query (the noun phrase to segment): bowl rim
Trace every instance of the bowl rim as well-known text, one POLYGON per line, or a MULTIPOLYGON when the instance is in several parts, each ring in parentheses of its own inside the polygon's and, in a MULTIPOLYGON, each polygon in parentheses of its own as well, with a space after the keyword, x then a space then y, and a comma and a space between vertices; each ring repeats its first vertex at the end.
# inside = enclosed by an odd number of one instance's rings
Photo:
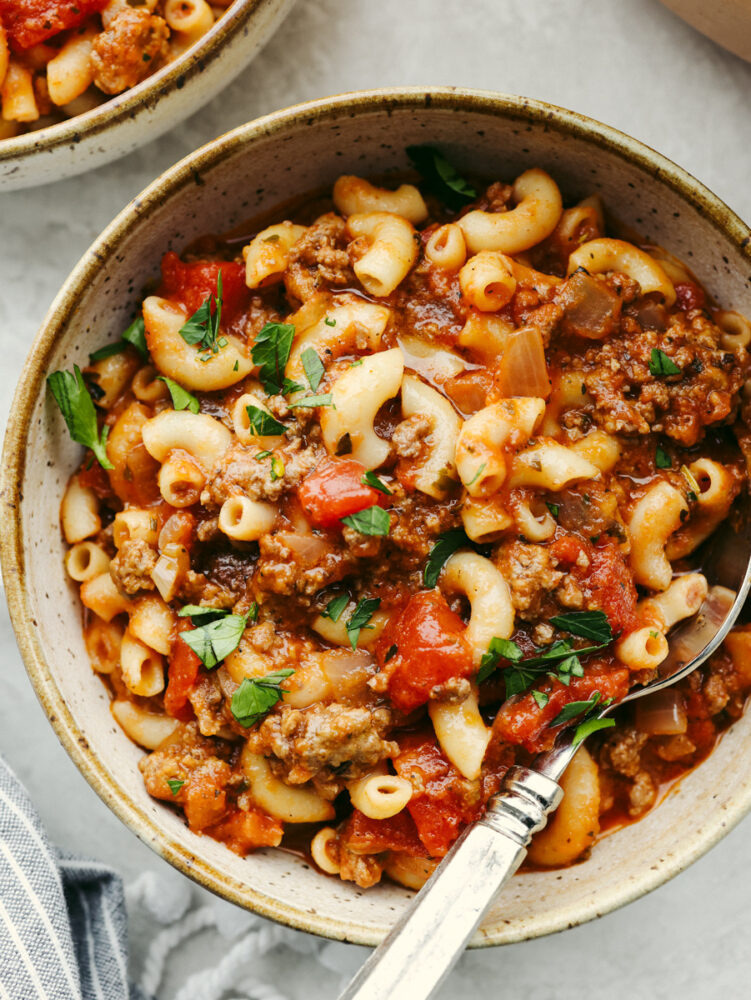
MULTIPOLYGON (((499 115, 528 124, 538 124, 604 147, 632 165, 657 177, 703 216, 751 262, 751 229, 709 189, 660 153, 608 125, 545 102, 495 92, 449 87, 406 87, 358 91, 306 102, 282 109, 235 128, 185 157, 146 187, 115 218, 82 256, 50 306, 26 358, 13 400, 3 448, 0 488, 4 516, 0 518, 0 561, 12 623, 21 655, 35 692, 60 742, 93 789, 126 826, 174 867, 217 895, 285 925, 333 939, 364 945, 377 945, 383 936, 368 925, 321 914, 270 897, 248 885, 236 888, 167 832, 119 787, 79 734, 72 716, 48 669, 36 631, 26 586, 20 505, 25 465, 24 441, 36 401, 44 390, 48 361, 61 329, 65 327, 82 291, 98 269, 116 255, 119 242, 148 213, 184 187, 195 183, 196 172, 212 167, 225 156, 298 124, 324 123, 372 111, 418 110, 434 107, 457 112, 499 115)), ((474 947, 513 943, 568 929, 626 905, 674 877, 713 847, 751 808, 751 784, 725 809, 708 818, 686 840, 680 852, 673 852, 651 868, 604 890, 596 899, 561 907, 531 919, 481 932, 472 941, 474 947)))
POLYGON ((78 144, 104 132, 154 105, 160 98, 176 88, 182 89, 214 59, 224 44, 242 32, 248 21, 266 6, 273 6, 279 0, 235 0, 232 4, 198 42, 143 81, 117 95, 112 95, 101 104, 87 111, 51 125, 0 141, 0 168, 22 162, 25 157, 53 151, 61 147, 78 144))

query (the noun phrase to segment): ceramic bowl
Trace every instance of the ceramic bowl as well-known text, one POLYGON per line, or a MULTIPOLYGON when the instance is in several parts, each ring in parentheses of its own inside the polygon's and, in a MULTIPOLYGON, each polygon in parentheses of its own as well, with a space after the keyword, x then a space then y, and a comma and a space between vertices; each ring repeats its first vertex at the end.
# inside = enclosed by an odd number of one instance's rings
MULTIPOLYGON (((80 608, 75 589, 65 575, 57 509, 64 484, 81 457, 44 390, 48 372, 84 363, 90 351, 120 334, 135 307, 143 282, 158 273, 161 255, 170 248, 179 251, 199 235, 225 231, 302 193, 330 185, 341 172, 386 176, 406 169, 405 147, 415 143, 437 144, 460 169, 507 181, 534 164, 552 173, 570 200, 598 192, 622 221, 684 258, 712 293, 728 307, 751 313, 751 233, 707 188, 660 155, 616 131, 568 111, 517 97, 443 89, 408 89, 345 95, 283 110, 234 130, 183 160, 138 196, 101 235, 68 278, 35 340, 18 388, 5 443, 0 530, 3 575, 20 648, 35 689, 63 745, 98 794, 137 835, 178 869, 225 898, 261 914, 314 933, 364 944, 376 944, 411 900, 411 892, 386 882, 367 892, 314 871, 301 857, 266 849, 242 860, 219 843, 191 833, 174 811, 147 796, 137 765, 142 752, 125 737, 109 714, 107 691, 89 667, 80 632, 80 608)), ((751 808, 751 716, 750 712, 728 731, 709 760, 684 778, 660 806, 641 821, 598 842, 587 861, 560 871, 523 873, 515 878, 486 916, 473 942, 477 945, 503 944, 558 931, 601 915, 644 894, 674 876, 714 845, 751 808)))
POLYGON ((124 155, 159 136, 198 110, 238 75, 250 62, 281 22, 296 0, 235 0, 234 4, 196 45, 143 82, 90 111, 45 128, 0 141, 0 191, 30 187, 58 180, 87 171, 124 155))

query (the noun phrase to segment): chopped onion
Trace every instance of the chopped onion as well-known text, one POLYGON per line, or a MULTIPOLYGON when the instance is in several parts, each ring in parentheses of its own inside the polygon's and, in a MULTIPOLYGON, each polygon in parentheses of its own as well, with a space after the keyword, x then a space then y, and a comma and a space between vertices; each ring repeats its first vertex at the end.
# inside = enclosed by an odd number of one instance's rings
POLYGON ((682 697, 676 689, 669 688, 662 691, 658 691, 639 700, 636 705, 635 722, 637 729, 648 736, 657 735, 674 735, 686 733, 687 727, 687 717, 682 697))
POLYGON ((346 648, 333 650, 328 650, 320 655, 320 664, 337 698, 350 697, 361 691, 367 690, 366 685, 368 680, 373 673, 374 657, 365 650, 358 649, 353 651, 346 648))
POLYGON ((303 534, 294 532, 279 532, 276 537, 281 543, 295 554, 304 565, 312 566, 320 562, 327 550, 327 544, 325 540, 314 535, 303 534))
POLYGON ((501 358, 497 379, 497 385, 500 392, 504 397, 531 397, 548 398, 551 388, 540 330, 534 327, 525 327, 513 334, 507 342, 501 358))
POLYGON ((622 303, 617 294, 601 281, 582 271, 577 271, 568 280, 558 300, 565 309, 562 325, 563 332, 590 339, 603 339, 613 332, 620 316, 622 303))

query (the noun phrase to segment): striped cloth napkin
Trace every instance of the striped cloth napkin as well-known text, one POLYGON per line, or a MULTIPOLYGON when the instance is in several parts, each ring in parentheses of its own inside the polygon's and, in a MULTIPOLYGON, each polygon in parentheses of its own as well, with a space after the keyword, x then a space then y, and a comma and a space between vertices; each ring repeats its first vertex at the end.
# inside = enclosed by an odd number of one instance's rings
POLYGON ((0 758, 0 1000, 149 1000, 145 992, 129 983, 127 973, 127 923, 122 882, 114 870, 100 863, 62 855, 51 846, 24 787, 0 758))

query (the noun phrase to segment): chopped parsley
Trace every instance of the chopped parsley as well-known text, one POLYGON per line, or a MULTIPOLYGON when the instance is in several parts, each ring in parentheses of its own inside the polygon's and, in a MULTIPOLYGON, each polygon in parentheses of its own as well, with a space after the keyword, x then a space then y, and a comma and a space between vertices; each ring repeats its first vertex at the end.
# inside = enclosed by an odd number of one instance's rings
POLYGON ((251 615, 250 611, 245 615, 229 614, 199 626, 195 629, 181 632, 180 637, 195 653, 207 669, 213 669, 238 647, 251 615))
POLYGON ((167 779, 167 784, 173 796, 177 796, 177 795, 185 783, 185 780, 173 779, 167 779))
POLYGON ((260 461, 272 455, 272 451, 268 450, 264 450, 257 453, 254 457, 256 461, 260 461))
POLYGON ((559 515, 560 509, 560 505, 556 503, 546 502, 546 505, 552 516, 557 519, 559 515))
POLYGON ((658 444, 655 454, 655 464, 657 468, 663 469, 672 468, 672 460, 670 455, 658 444))
POLYGON ((212 354, 217 353, 221 344, 217 342, 220 327, 223 297, 222 274, 220 269, 217 276, 217 295, 210 294, 204 302, 179 330, 180 335, 187 344, 196 346, 207 354, 201 360, 207 360, 212 354))
POLYGON ((146 361, 150 358, 145 336, 145 324, 143 318, 139 315, 126 329, 122 335, 122 341, 136 349, 140 356, 146 361))
POLYGON ((246 406, 249 423, 249 430, 254 434, 260 437, 267 436, 279 436, 285 433, 286 427, 278 421, 269 413, 259 407, 250 404, 246 406))
POLYGON ((541 710, 548 704, 549 700, 549 696, 547 693, 535 689, 532 691, 532 695, 536 703, 541 710))
POLYGON ((431 588, 435 587, 444 564, 453 553, 463 546, 472 544, 463 528, 454 528, 440 535, 438 539, 431 549, 428 558, 423 574, 423 581, 425 586, 431 588))
POLYGON ((609 643, 613 638, 613 632, 606 614, 601 610, 571 612, 552 617, 550 621, 554 626, 573 635, 594 640, 599 643, 609 643))
POLYGON ((270 473, 270 478, 272 482, 276 481, 284 477, 285 465, 282 459, 276 455, 272 455, 270 473))
POLYGON ((375 536, 385 536, 389 534, 390 526, 390 518, 389 513, 378 505, 375 505, 362 511, 346 516, 341 519, 343 523, 364 535, 375 536))
POLYGON ((674 375, 681 374, 681 369, 661 350, 657 348, 652 349, 648 367, 651 374, 656 377, 670 376, 674 375))
POLYGON ((572 747, 576 747, 585 739, 594 732, 615 726, 615 719, 611 717, 603 718, 593 718, 584 720, 576 729, 572 743, 572 747))
POLYGON ((158 376, 158 379, 164 382, 168 389, 171 397, 174 409, 178 411, 187 410, 195 414, 200 413, 200 405, 198 399, 186 390, 175 381, 166 376, 158 376))
POLYGON ((431 146, 409 146, 406 151, 409 157, 424 180, 427 188, 451 208, 458 210, 478 196, 476 190, 446 159, 441 152, 431 146))
POLYGON ((347 620, 345 624, 345 628, 353 650, 357 649, 357 644, 361 630, 375 628, 369 623, 374 613, 378 610, 381 602, 379 598, 363 598, 358 603, 352 614, 347 620))
POLYGON ((294 402, 289 403, 289 409, 300 408, 312 408, 324 406, 332 406, 335 410, 336 408, 332 401, 332 393, 315 395, 315 394, 304 397, 294 402))
POLYGON ((371 487, 386 495, 393 495, 393 491, 388 488, 372 470, 368 470, 361 478, 361 483, 371 487))
POLYGON ((385 655, 384 660, 384 664, 388 663, 398 652, 398 648, 396 644, 392 644, 388 649, 385 655))
POLYGON ((324 321, 327 326, 334 327, 336 326, 336 320, 333 318, 326 316, 324 320, 324 321))
POLYGON ((319 356, 314 349, 309 347, 304 350, 301 355, 301 361, 312 392, 316 392, 325 373, 325 368, 319 356))
POLYGON ((94 364, 97 362, 123 352, 126 348, 126 344, 121 340, 102 347, 89 355, 89 364, 94 364))
POLYGON ((107 457, 106 444, 109 431, 109 427, 105 425, 100 432, 94 403, 78 366, 74 366, 74 372, 58 371, 50 374, 47 379, 52 394, 62 414, 72 439, 90 449, 101 466, 105 469, 115 468, 107 457))
POLYGON ((476 682, 483 683, 493 673, 498 666, 501 659, 506 659, 513 662, 521 660, 523 655, 522 651, 518 645, 510 639, 492 638, 487 651, 482 656, 476 682))
POLYGON ((288 668, 269 673, 261 677, 245 678, 232 696, 231 707, 232 714, 238 723, 245 728, 250 728, 260 721, 282 698, 284 693, 287 689, 281 687, 282 682, 295 673, 294 669, 288 668))
POLYGON ((334 597, 327 605, 325 610, 321 613, 322 617, 327 618, 336 623, 338 621, 348 604, 350 599, 349 595, 345 593, 334 597))
POLYGON ((253 363, 259 366, 258 376, 266 392, 270 395, 276 395, 291 390, 287 387, 293 385, 284 376, 285 367, 289 358, 295 331, 294 326, 290 324, 274 323, 267 323, 256 336, 251 353, 253 363))

